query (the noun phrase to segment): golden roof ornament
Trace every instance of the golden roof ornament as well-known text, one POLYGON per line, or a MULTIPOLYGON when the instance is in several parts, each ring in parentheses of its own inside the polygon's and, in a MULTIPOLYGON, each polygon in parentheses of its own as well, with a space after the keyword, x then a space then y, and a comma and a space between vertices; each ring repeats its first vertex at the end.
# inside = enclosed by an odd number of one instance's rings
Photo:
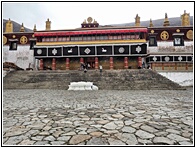
POLYGON ((154 26, 151 19, 150 18, 150 22, 149 27, 154 27, 154 26))
POLYGON ((25 31, 23 23, 22 24, 22 25, 20 29, 20 32, 24 32, 25 31))
POLYGON ((165 13, 165 18, 163 26, 169 26, 170 24, 168 18, 167 13, 165 13))
POLYGON ((93 17, 89 17, 87 18, 88 24, 91 24, 93 19, 91 18, 93 17))
POLYGON ((10 19, 9 17, 9 19, 6 23, 5 33, 6 32, 10 32, 8 33, 13 32, 13 24, 10 19))
POLYGON ((46 30, 51 30, 51 21, 49 21, 49 17, 46 22, 46 30))
POLYGON ((137 13, 135 20, 135 26, 140 26, 140 18, 137 13))
POLYGON ((35 32, 36 30, 37 32, 36 25, 35 23, 33 31, 35 32))
POLYGON ((83 24, 87 24, 86 19, 85 19, 83 23, 83 24))
POLYGON ((187 11, 185 10, 184 9, 184 13, 185 14, 181 15, 181 25, 184 26, 189 26, 190 24, 190 14, 185 12, 187 11))
POLYGON ((96 22, 94 18, 94 22, 92 23, 97 24, 97 20, 96 22))

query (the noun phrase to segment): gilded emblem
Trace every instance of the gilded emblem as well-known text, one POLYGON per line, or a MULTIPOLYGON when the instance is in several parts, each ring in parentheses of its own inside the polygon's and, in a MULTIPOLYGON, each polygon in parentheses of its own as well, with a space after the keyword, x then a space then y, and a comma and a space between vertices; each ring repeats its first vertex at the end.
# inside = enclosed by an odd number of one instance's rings
POLYGON ((180 29, 177 29, 176 32, 180 32, 180 29))
POLYGON ((7 43, 7 39, 4 35, 3 37, 3 44, 5 45, 7 43))
POLYGON ((11 37, 15 38, 17 36, 14 35, 11 37))
POLYGON ((22 36, 20 39, 20 43, 22 44, 26 44, 28 40, 26 36, 22 36))
POLYGON ((162 40, 167 40, 169 37, 169 35, 167 31, 163 31, 160 36, 162 40))
POLYGON ((87 18, 88 23, 91 23, 92 22, 92 18, 90 17, 87 18))
POLYGON ((190 30, 186 33, 186 37, 191 40, 193 39, 193 32, 194 31, 190 30))
POLYGON ((151 30, 152 35, 154 32, 154 30, 151 30))

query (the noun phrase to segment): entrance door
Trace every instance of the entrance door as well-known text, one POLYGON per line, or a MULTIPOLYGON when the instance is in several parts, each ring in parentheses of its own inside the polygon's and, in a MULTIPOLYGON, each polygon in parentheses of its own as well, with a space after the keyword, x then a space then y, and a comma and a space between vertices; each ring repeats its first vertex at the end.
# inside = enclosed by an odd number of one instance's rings
POLYGON ((88 66, 88 69, 95 69, 95 58, 93 57, 88 57, 84 59, 85 64, 89 65, 88 66))

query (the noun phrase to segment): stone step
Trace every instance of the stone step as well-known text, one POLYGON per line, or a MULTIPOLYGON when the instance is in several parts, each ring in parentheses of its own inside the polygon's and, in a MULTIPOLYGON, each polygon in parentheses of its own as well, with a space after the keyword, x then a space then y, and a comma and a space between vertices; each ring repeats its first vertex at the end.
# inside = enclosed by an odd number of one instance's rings
POLYGON ((82 71, 25 71, 16 71, 8 73, 3 79, 3 85, 4 89, 18 89, 22 88, 31 89, 38 88, 43 89, 41 88, 48 89, 63 89, 67 90, 70 82, 74 82, 85 81, 92 82, 100 89, 112 90, 110 89, 119 90, 136 90, 141 89, 139 90, 160 89, 184 89, 184 88, 159 74, 156 72, 151 70, 145 69, 140 70, 136 69, 137 70, 104 70, 101 75, 99 71, 93 70, 89 70, 86 74, 82 71))

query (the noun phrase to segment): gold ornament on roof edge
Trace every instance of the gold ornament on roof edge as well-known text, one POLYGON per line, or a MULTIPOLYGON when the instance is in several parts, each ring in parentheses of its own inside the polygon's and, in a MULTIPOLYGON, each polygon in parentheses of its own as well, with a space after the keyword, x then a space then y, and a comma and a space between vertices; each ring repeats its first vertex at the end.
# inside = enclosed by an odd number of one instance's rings
POLYGON ((180 29, 177 29, 176 32, 180 32, 180 29))
POLYGON ((186 36, 187 38, 192 40, 193 38, 193 32, 194 31, 190 30, 186 33, 186 36))
POLYGON ((11 37, 15 38, 17 36, 14 35, 11 37))
POLYGON ((22 44, 26 44, 28 40, 26 36, 22 36, 20 39, 20 43, 22 44))
POLYGON ((161 39, 163 40, 167 40, 169 37, 169 35, 167 31, 163 31, 160 36, 161 39))
POLYGON ((91 18, 93 17, 88 17, 87 19, 88 23, 91 23, 93 19, 91 18))
POLYGON ((7 39, 4 35, 3 37, 3 44, 5 45, 7 43, 7 39))
POLYGON ((154 32, 154 30, 151 30, 152 35, 154 32))

